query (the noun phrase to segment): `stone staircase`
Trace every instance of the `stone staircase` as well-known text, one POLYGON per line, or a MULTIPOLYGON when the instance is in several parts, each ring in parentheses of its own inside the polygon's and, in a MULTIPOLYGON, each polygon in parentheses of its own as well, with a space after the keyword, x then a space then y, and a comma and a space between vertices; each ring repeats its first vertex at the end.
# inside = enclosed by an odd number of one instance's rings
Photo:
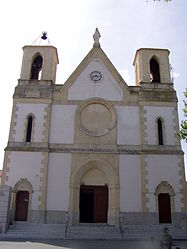
POLYGON ((104 225, 99 225, 89 224, 87 225, 83 224, 85 225, 73 226, 69 227, 67 231, 66 238, 67 239, 115 239, 122 239, 122 235, 120 230, 119 227, 104 225))
MULTIPOLYGON (((127 226, 122 226, 121 229, 123 235, 123 239, 130 240, 152 240, 159 239, 162 234, 163 234, 163 230, 165 226, 159 225, 129 225, 127 226)), ((176 240, 187 240, 187 230, 183 230, 179 229, 176 228, 171 225, 167 226, 169 228, 169 232, 173 239, 176 240)))
MULTIPOLYGON (((163 232, 164 226, 156 225, 152 226, 140 225, 134 225, 122 226, 121 228, 104 224, 80 224, 77 226, 71 226, 67 227, 66 224, 45 224, 20 222, 16 222, 15 224, 10 226, 6 234, 0 234, 0 239, 3 238, 36 239, 40 238, 47 239, 96 239, 131 240, 159 240, 160 236, 163 232)), ((167 227, 169 228, 169 232, 172 236, 174 240, 187 240, 187 230, 179 230, 171 225, 167 227)))
POLYGON ((9 238, 22 238, 35 239, 39 238, 58 239, 64 239, 65 237, 66 225, 64 224, 46 224, 32 223, 20 222, 16 222, 16 224, 10 226, 8 230, 5 235, 1 234, 0 237, 0 238, 4 237, 9 238))

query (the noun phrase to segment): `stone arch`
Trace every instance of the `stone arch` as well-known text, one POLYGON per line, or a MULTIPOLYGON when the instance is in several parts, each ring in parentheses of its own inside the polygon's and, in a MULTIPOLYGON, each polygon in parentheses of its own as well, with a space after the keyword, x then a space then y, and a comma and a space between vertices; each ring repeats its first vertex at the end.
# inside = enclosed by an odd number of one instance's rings
POLYGON ((159 205, 158 200, 159 194, 169 194, 171 203, 171 212, 175 212, 174 198, 175 194, 173 187, 166 181, 162 181, 156 188, 155 190, 156 204, 157 212, 159 208, 159 205))
POLYGON ((161 193, 168 193, 171 195, 169 196, 174 196, 175 194, 173 187, 166 181, 162 181, 156 188, 155 191, 155 195, 157 196, 161 193))
POLYGON ((31 68, 30 79, 33 80, 31 79, 36 80, 40 80, 41 76, 40 78, 41 75, 43 63, 43 58, 40 53, 37 53, 33 56, 32 61, 31 68))
POLYGON ((108 179, 104 173, 104 172, 99 169, 100 168, 95 167, 88 169, 82 176, 80 185, 108 185, 108 179))
POLYGON ((13 191, 15 193, 17 193, 19 191, 28 191, 30 195, 31 194, 33 193, 33 188, 31 183, 25 178, 21 178, 15 185, 13 191))
POLYGON ((87 162, 79 168, 77 168, 77 171, 72 172, 72 176, 70 182, 76 184, 76 185, 80 185, 81 183, 81 179, 84 174, 89 170, 94 168, 98 169, 102 172, 104 173, 107 178, 109 186, 110 185, 115 185, 117 181, 117 177, 116 173, 113 168, 109 163, 105 161, 100 159, 101 160, 92 160, 87 162), (101 166, 102 164, 102 168, 101 166))
MULTIPOLYGON (((96 170, 97 172, 101 172, 101 174, 106 181, 107 182, 103 182, 103 185, 107 185, 108 187, 108 224, 113 225, 118 225, 119 221, 119 180, 118 175, 114 168, 110 164, 108 161, 99 159, 100 160, 90 160, 86 162, 79 167, 75 167, 77 168, 72 172, 70 179, 70 193, 69 210, 70 222, 71 224, 75 224, 79 223, 79 197, 81 181, 86 174, 91 170, 96 170)), ((94 184, 94 182, 91 183, 94 184)))

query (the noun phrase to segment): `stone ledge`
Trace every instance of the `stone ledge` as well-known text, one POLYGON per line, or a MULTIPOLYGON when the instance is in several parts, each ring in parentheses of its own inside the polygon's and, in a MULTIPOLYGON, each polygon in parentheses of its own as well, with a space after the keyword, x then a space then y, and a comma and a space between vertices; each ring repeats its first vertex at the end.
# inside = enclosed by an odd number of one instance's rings
POLYGON ((56 144, 38 143, 12 142, 10 143, 9 143, 5 150, 6 151, 21 151, 40 152, 73 153, 98 153, 125 154, 138 154, 136 155, 145 154, 162 154, 182 155, 185 153, 182 151, 180 146, 177 147, 177 150, 175 145, 168 146, 146 145, 141 146, 139 145, 100 145, 92 144, 94 145, 86 144, 56 144))

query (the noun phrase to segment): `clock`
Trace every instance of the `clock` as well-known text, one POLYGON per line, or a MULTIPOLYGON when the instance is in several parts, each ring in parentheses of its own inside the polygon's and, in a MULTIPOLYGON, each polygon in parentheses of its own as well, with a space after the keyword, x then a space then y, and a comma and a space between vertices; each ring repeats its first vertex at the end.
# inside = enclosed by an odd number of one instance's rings
POLYGON ((102 74, 98 71, 92 71, 90 74, 90 78, 93 82, 97 83, 95 82, 98 82, 102 80, 102 74))

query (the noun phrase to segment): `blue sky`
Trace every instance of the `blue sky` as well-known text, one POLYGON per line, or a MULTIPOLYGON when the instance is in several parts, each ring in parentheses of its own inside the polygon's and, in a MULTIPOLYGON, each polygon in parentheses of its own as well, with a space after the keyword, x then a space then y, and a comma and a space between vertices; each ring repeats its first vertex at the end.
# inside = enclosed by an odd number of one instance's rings
MULTIPOLYGON (((135 79, 134 69, 132 64, 136 50, 143 47, 166 48, 170 50, 170 62, 174 70, 175 79, 174 84, 179 100, 179 117, 183 120, 183 93, 187 85, 187 67, 185 63, 187 51, 187 0, 173 0, 169 3, 159 2, 140 0, 57 0, 50 1, 46 0, 34 0, 30 1, 20 0, 6 0, 1 3, 0 13, 1 33, 0 46, 1 44, 1 82, 0 101, 1 115, 4 117, 1 119, 0 140, 0 168, 2 168, 4 152, 8 139, 9 128, 12 106, 12 96, 20 74, 22 57, 22 47, 25 45, 31 45, 34 40, 40 35, 42 31, 46 30, 52 45, 57 47, 60 63, 57 70, 57 84, 63 84, 68 77, 92 47, 93 41, 92 36, 97 26, 101 34, 100 44, 102 48, 129 85, 135 85, 135 79)), ((183 143, 183 150, 187 152, 187 145, 183 143)))

